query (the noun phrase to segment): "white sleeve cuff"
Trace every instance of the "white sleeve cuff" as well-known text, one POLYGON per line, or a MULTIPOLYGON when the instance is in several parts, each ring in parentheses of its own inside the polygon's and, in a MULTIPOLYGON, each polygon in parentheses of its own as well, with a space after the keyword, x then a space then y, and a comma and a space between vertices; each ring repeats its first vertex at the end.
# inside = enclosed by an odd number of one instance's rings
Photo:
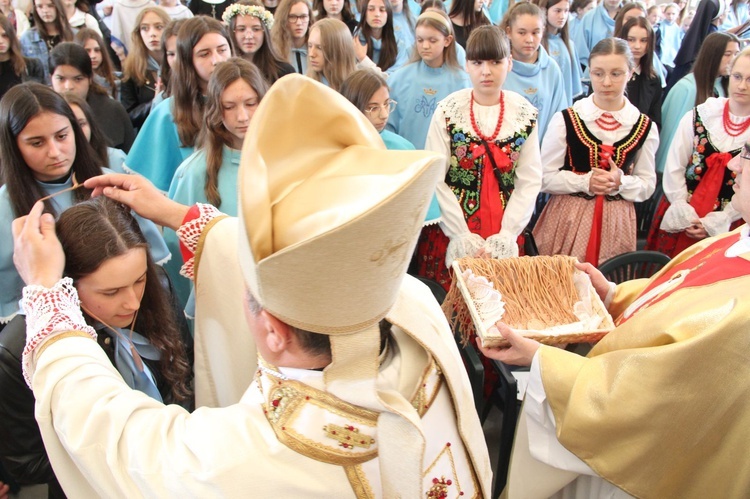
POLYGON ((516 237, 515 239, 510 233, 501 231, 500 233, 488 237, 485 242, 484 247, 490 254, 492 258, 501 259, 515 257, 519 257, 519 250, 516 237))
POLYGON ((446 266, 450 268, 454 260, 469 256, 474 256, 478 250, 484 247, 485 243, 484 239, 477 234, 471 233, 465 233, 458 236, 451 238, 446 251, 446 266))
POLYGON ((682 231, 691 226, 694 220, 699 218, 697 213, 694 208, 685 201, 674 201, 666 211, 662 220, 660 227, 664 231, 673 233, 682 231))

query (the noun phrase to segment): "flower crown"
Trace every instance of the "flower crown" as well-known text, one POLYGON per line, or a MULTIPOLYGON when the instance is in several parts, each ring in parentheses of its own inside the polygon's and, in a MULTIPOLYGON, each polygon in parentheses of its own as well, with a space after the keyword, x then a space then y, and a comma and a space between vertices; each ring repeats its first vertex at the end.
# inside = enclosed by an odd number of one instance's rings
POLYGON ((252 5, 244 5, 236 3, 226 8, 222 16, 223 21, 228 24, 229 24, 232 18, 239 15, 246 15, 253 16, 261 20, 268 30, 272 28, 274 21, 273 15, 263 7, 252 5))

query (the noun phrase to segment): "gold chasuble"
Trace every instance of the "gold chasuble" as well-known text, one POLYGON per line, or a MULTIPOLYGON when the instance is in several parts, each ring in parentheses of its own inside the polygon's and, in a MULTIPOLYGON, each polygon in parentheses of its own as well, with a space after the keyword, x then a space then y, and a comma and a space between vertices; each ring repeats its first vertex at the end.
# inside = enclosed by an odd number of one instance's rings
POLYGON ((747 456, 750 440, 750 253, 727 257, 724 253, 741 238, 738 230, 727 235, 705 240, 681 254, 651 280, 637 280, 618 287, 610 309, 619 326, 599 343, 586 358, 574 356, 563 350, 542 346, 539 359, 545 392, 555 417, 558 441, 605 479, 633 496, 660 498, 748 497, 750 490, 750 460, 747 456))

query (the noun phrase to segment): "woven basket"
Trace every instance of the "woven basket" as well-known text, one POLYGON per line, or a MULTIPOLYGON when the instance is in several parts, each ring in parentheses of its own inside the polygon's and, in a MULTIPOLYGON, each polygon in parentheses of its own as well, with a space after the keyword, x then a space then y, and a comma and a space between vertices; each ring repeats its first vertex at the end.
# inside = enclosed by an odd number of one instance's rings
MULTIPOLYGON (((594 342, 599 340, 615 327, 613 320, 594 288, 590 285, 590 305, 595 314, 602 319, 597 329, 569 334, 550 334, 548 330, 525 330, 513 329, 518 333, 524 336, 548 345, 556 345, 572 343, 594 342)), ((471 318, 472 325, 462 324, 462 332, 465 338, 471 333, 472 328, 481 339, 486 347, 504 347, 510 344, 499 334, 489 333, 485 328, 462 274, 464 270, 460 265, 461 260, 453 262, 453 281, 460 291, 471 318)), ((494 287, 504 294, 503 285, 493 281, 494 287)), ((503 260, 498 260, 496 265, 502 265, 503 260)), ((513 297, 522 301, 524 297, 513 297)), ((451 321, 456 321, 456 317, 451 317, 451 321)))

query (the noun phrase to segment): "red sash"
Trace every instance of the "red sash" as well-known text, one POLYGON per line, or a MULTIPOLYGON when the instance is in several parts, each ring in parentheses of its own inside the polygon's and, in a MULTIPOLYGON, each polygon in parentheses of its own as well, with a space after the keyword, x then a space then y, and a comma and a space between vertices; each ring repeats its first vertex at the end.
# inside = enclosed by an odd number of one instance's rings
MULTIPOLYGON (((603 219, 604 195, 597 195, 595 198, 595 205, 591 230, 586 250, 585 261, 597 266, 599 262, 603 219)), ((602 144, 600 147, 600 155, 599 168, 609 171, 610 167, 608 160, 612 157, 615 148, 611 145, 606 145, 602 144)))
POLYGON ((495 175, 494 168, 489 156, 491 154, 495 164, 500 172, 508 172, 512 166, 510 158, 497 146, 491 144, 488 152, 484 145, 477 145, 471 148, 473 157, 483 156, 483 172, 480 190, 480 202, 477 214, 481 223, 478 234, 485 238, 500 233, 504 211, 503 201, 500 196, 502 191, 495 175))

